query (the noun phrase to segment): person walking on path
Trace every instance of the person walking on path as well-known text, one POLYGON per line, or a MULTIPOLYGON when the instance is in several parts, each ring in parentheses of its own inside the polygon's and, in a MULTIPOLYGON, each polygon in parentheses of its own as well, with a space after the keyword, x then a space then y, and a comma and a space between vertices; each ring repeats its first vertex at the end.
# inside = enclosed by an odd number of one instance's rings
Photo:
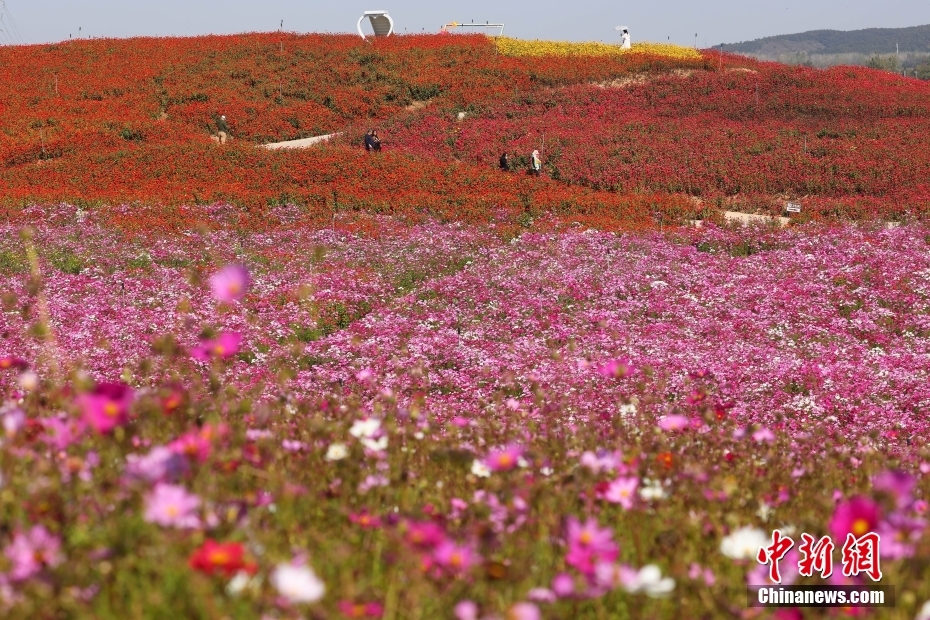
POLYGON ((227 122, 225 115, 221 115, 217 123, 217 128, 218 130, 217 135, 219 139, 220 144, 226 144, 227 139, 231 138, 231 131, 227 122))
POLYGON ((539 177, 541 173, 541 162, 539 152, 538 150, 533 150, 530 161, 531 173, 536 176, 539 177))
POLYGON ((505 152, 500 156, 499 165, 501 170, 506 172, 510 171, 510 163, 508 154, 505 152))

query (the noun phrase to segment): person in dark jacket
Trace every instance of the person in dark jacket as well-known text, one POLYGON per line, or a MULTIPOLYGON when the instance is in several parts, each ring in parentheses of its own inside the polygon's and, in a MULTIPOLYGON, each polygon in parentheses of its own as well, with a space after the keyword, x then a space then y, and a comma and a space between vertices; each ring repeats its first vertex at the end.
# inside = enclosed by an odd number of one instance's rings
POLYGON ((381 141, 378 135, 377 130, 372 130, 372 149, 375 151, 380 151, 382 147, 381 141))
POLYGON ((227 139, 231 137, 231 131, 227 122, 225 115, 221 115, 216 124, 218 130, 217 135, 219 139, 220 144, 226 144, 227 139))
POLYGON ((505 152, 501 154, 499 162, 500 169, 503 171, 510 171, 510 163, 508 154, 505 152))
POLYGON ((373 137, 375 132, 372 128, 365 136, 364 141, 365 150, 371 152, 374 148, 374 141, 373 137))

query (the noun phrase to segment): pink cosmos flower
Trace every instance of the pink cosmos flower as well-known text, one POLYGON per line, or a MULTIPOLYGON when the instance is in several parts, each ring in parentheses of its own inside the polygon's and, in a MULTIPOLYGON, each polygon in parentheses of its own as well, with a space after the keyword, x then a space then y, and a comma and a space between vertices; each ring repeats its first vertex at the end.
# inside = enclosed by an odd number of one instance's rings
POLYGON ((240 300, 244 295, 250 283, 250 278, 249 273, 242 265, 228 265, 212 276, 209 281, 214 296, 218 301, 227 302, 234 302, 240 300))
POLYGON ((213 445, 213 441, 216 436, 225 432, 223 428, 215 428, 208 424, 198 430, 186 433, 169 444, 169 448, 177 453, 204 463, 209 457, 212 451, 213 445))
POLYGON ((134 399, 134 393, 132 389, 123 383, 101 383, 91 392, 78 397, 77 401, 82 410, 84 422, 101 434, 109 433, 115 428, 128 422, 128 410, 134 399))
POLYGON ((26 370, 30 365, 23 359, 11 356, 0 357, 0 370, 12 369, 13 370, 26 370))
POLYGON ((566 556, 566 563, 586 575, 593 575, 596 564, 616 561, 619 550, 613 539, 613 532, 608 528, 600 528, 596 520, 590 517, 583 525, 576 517, 569 517, 567 524, 567 534, 568 552, 566 556))
POLYGON ((611 360, 598 368, 598 373, 602 376, 609 378, 622 378, 632 373, 634 369, 633 363, 628 360, 611 360))
POLYGON ((676 414, 665 416, 659 420, 658 425, 662 430, 669 431, 674 431, 686 429, 690 424, 689 418, 685 416, 676 414))
POLYGON ((433 558, 438 565, 446 569, 450 572, 458 574, 467 572, 480 558, 475 552, 472 547, 465 545, 460 545, 451 540, 445 540, 436 547, 433 553, 433 558))
POLYGON ((847 533, 852 533, 857 538, 869 532, 874 531, 880 520, 880 510, 878 505, 870 499, 861 496, 857 496, 838 505, 829 524, 829 530, 835 541, 845 541, 847 533))
POLYGON ((432 549, 444 541, 446 536, 441 526, 435 523, 429 521, 419 522, 411 521, 407 525, 406 539, 408 543, 416 547, 424 549, 432 549))
POLYGON ((540 620, 541 616, 540 610, 535 604, 527 602, 521 602, 512 606, 507 613, 507 620, 540 620))
POLYGON ((610 483, 603 495, 604 499, 609 502, 621 505, 624 509, 629 510, 632 508, 639 482, 639 477, 620 477, 610 483))
POLYGON ((19 532, 15 534, 11 543, 5 550, 6 557, 11 561, 12 568, 8 576, 14 581, 23 581, 37 574, 45 568, 58 566, 63 560, 60 550, 61 544, 59 538, 52 535, 43 525, 35 525, 26 533, 19 532))
POLYGON ((575 595, 575 582, 573 577, 567 573, 558 573, 553 579, 551 585, 551 589, 556 596, 560 598, 566 598, 575 595))
POLYGON ((221 359, 226 359, 235 355, 238 353, 242 340, 242 336, 235 332, 223 332, 216 338, 212 340, 205 340, 199 345, 191 349, 190 353, 193 358, 203 362, 207 362, 214 358, 221 359))
POLYGON ((44 430, 43 440, 46 444, 59 450, 64 450, 73 443, 83 434, 84 426, 82 421, 62 416, 40 420, 44 430))
POLYGON ((613 471, 617 469, 621 462, 623 456, 617 451, 612 452, 600 450, 596 453, 589 451, 584 452, 579 461, 580 465, 584 466, 596 474, 605 471, 613 471))
POLYGON ((521 446, 511 445, 503 449, 490 452, 485 461, 488 468, 495 472, 506 471, 510 471, 516 467, 520 458, 523 454, 524 450, 521 446))
POLYGON ((339 602, 337 607, 343 616, 349 618, 381 618, 384 612, 384 606, 380 603, 376 602, 362 603, 345 600, 339 602))
POLYGON ((894 498, 897 507, 902 508, 908 506, 912 501, 912 491, 916 484, 916 479, 908 473, 900 471, 885 471, 875 476, 872 481, 873 490, 884 492, 890 495, 894 498))
POLYGON ((200 526, 200 520, 193 512, 202 505, 200 499, 195 495, 189 493, 181 486, 163 483, 158 483, 146 497, 144 517, 147 522, 155 523, 164 527, 172 527, 184 529, 196 528, 200 526))
POLYGON ((126 458, 126 468, 125 473, 128 479, 140 480, 152 483, 162 481, 170 481, 179 479, 189 471, 189 465, 187 459, 184 455, 166 446, 156 446, 146 455, 129 454, 126 458))
POLYGON ((774 433, 769 429, 765 427, 761 427, 752 434, 752 440, 758 443, 765 442, 770 442, 774 441, 776 437, 774 433))
POLYGON ((454 613, 457 620, 477 620, 478 616, 478 608, 477 604, 470 600, 463 600, 456 604, 454 608, 454 613))

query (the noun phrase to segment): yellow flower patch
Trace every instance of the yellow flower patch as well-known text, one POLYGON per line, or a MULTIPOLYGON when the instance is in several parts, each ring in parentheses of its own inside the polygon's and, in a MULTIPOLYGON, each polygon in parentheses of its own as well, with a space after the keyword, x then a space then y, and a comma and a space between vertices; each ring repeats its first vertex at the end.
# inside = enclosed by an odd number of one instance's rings
POLYGON ((692 48, 669 44, 641 42, 632 44, 632 50, 624 50, 617 44, 608 44, 597 42, 585 42, 581 43, 539 40, 525 40, 506 37, 498 37, 494 39, 499 53, 509 56, 618 56, 626 54, 649 54, 678 59, 696 59, 701 57, 700 53, 692 48))

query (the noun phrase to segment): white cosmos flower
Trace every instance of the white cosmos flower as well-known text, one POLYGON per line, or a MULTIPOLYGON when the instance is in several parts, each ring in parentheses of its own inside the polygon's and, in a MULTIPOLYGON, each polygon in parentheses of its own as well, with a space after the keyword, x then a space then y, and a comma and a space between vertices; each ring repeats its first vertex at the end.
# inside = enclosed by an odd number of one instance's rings
POLYGON ((915 620, 930 620, 930 601, 926 601, 916 616, 915 620))
POLYGON ((354 437, 359 438, 363 437, 367 438, 371 438, 381 430, 381 421, 375 418, 369 418, 364 420, 358 420, 354 423, 349 432, 354 437))
POLYGON ((309 566, 294 566, 290 564, 279 564, 270 575, 270 581, 280 594, 291 602, 296 603, 312 603, 321 599, 325 592, 325 585, 309 566))
POLYGON ((653 564, 645 566, 639 570, 635 577, 628 583, 624 585, 624 589, 631 593, 637 593, 642 592, 653 598, 658 598, 667 596, 675 589, 675 580, 669 577, 662 577, 660 568, 653 564))
POLYGON ((388 437, 385 435, 377 439, 363 438, 360 440, 361 444, 370 450, 377 452, 383 451, 387 448, 388 442, 388 437))
POLYGON ((639 494, 642 499, 647 501, 664 499, 666 494, 664 489, 659 481, 649 481, 644 479, 643 484, 639 489, 639 494))
POLYGON ((721 543, 720 550, 723 554, 732 559, 739 560, 753 559, 757 556, 759 549, 766 546, 769 542, 770 537, 766 532, 758 528, 748 526, 740 528, 723 538, 721 543))
POLYGON ((348 449, 343 443, 333 443, 328 448, 325 458, 330 461, 337 461, 346 458, 348 455, 348 449))
POLYGON ((491 471, 481 460, 475 459, 472 464, 471 471, 472 474, 478 477, 486 478, 491 475, 491 471))

